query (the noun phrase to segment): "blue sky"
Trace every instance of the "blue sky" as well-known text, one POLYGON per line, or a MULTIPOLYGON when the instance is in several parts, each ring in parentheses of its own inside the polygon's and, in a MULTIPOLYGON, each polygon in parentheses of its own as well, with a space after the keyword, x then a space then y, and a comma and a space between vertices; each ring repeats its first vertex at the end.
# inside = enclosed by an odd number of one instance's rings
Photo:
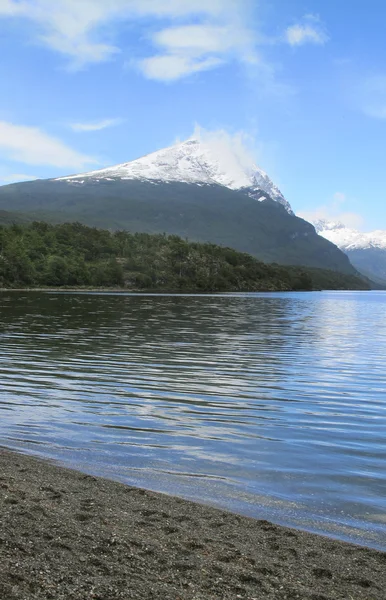
POLYGON ((297 213, 338 219, 364 230, 386 228, 386 172, 384 167, 386 134, 386 43, 384 37, 386 6, 382 0, 340 2, 329 0, 58 0, 0 0, 0 184, 37 177, 54 177, 125 162, 190 136, 196 124, 211 132, 242 133, 258 163, 275 180, 297 213))

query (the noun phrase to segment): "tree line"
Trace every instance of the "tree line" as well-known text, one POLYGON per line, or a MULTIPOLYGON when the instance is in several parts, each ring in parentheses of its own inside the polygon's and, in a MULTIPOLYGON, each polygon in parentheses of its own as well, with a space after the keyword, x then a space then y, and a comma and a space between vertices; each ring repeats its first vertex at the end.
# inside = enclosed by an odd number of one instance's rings
POLYGON ((79 223, 67 223, 54 225, 43 222, 35 222, 28 224, 15 224, 0 227, 0 287, 65 287, 122 288, 140 290, 194 291, 200 292, 245 291, 306 290, 320 287, 364 289, 367 285, 357 278, 327 271, 266 264, 247 254, 212 244, 191 242, 174 235, 167 235, 111 231, 89 227, 79 223))

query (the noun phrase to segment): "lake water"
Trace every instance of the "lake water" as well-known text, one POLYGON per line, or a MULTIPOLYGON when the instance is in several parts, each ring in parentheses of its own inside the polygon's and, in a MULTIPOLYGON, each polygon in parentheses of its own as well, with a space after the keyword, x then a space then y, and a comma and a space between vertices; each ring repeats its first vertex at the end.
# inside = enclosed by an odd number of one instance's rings
POLYGON ((60 463, 129 483, 202 501, 259 518, 265 518, 386 550, 386 292, 285 293, 199 296, 35 293, 1 292, 0 297, 0 445, 54 459, 60 463))

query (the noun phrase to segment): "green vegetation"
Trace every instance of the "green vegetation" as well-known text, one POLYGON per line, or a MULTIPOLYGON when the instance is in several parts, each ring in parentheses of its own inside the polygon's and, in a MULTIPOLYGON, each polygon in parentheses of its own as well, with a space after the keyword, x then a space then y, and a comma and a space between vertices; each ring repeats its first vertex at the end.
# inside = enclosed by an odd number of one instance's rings
POLYGON ((119 287, 133 289, 188 291, 226 291, 307 290, 320 287, 334 289, 367 289, 366 283, 355 276, 328 271, 265 264, 247 254, 211 244, 203 244, 186 241, 174 235, 137 233, 133 234, 123 231, 112 232, 88 227, 79 223, 53 225, 43 222, 22 225, 0 226, 0 287, 119 287))
POLYGON ((42 221, 54 223, 79 222, 89 226, 115 230, 123 229, 133 232, 176 235, 197 242, 208 242, 247 253, 264 262, 329 269, 353 275, 358 275, 345 254, 327 240, 317 234, 311 224, 287 212, 280 204, 269 199, 259 202, 244 192, 231 190, 219 185, 199 185, 176 182, 168 183, 118 179, 109 181, 86 181, 82 184, 51 180, 44 180, 0 186, 0 209, 11 212, 16 211, 28 221, 42 221))
POLYGON ((11 225, 15 223, 24 223, 34 220, 25 215, 20 213, 14 213, 6 211, 0 210, 0 225, 11 225))

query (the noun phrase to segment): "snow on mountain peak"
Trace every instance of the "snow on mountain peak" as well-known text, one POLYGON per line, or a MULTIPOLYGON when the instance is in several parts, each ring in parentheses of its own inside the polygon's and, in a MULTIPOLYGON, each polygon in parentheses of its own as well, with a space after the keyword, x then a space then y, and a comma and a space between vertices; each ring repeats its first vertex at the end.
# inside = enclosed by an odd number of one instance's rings
POLYGON ((195 137, 145 156, 130 162, 83 174, 63 177, 56 180, 82 184, 91 180, 95 181, 102 180, 148 180, 156 182, 175 182, 222 185, 233 190, 245 190, 252 198, 261 199, 261 191, 265 192, 270 197, 284 206, 289 213, 293 214, 290 205, 265 172, 255 165, 248 157, 233 150, 231 146, 214 140, 202 141, 195 137))
POLYGON ((345 225, 342 223, 338 221, 331 221, 324 219, 319 219, 312 222, 315 228, 318 233, 322 231, 335 230, 347 229, 345 225))
POLYGON ((312 222, 318 234, 329 240, 344 251, 375 248, 380 249, 386 249, 386 231, 382 230, 378 230, 371 232, 364 233, 347 227, 343 224, 322 219, 312 222))

